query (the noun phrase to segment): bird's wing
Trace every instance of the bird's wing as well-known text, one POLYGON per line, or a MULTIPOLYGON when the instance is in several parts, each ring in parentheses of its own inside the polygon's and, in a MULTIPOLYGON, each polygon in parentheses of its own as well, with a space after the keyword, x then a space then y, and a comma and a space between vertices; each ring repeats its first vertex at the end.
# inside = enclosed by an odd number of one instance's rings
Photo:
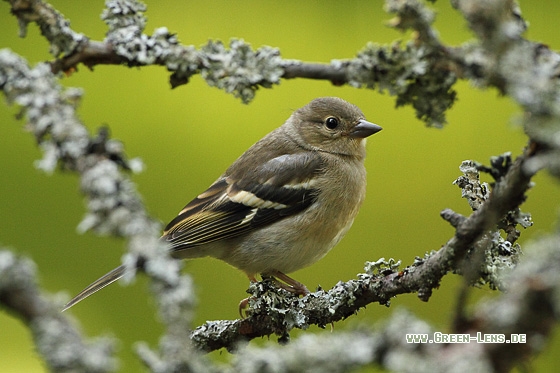
POLYGON ((277 221, 306 209, 315 201, 317 193, 314 187, 314 177, 321 169, 321 160, 316 154, 310 153, 295 154, 278 156, 261 165, 242 171, 233 170, 218 180, 183 209, 176 218, 169 223, 164 232, 163 239, 170 243, 173 251, 183 250, 215 241, 239 236, 252 230, 277 221))
MULTIPOLYGON (((306 209, 315 201, 317 195, 314 186, 314 176, 322 169, 320 157, 312 153, 301 153, 292 155, 281 155, 249 170, 238 170, 234 167, 184 208, 166 227, 162 239, 170 243, 173 251, 187 250, 192 247, 223 239, 234 237, 279 220, 306 209)), ((122 277, 125 272, 125 266, 120 266, 91 284, 64 306, 65 310, 122 277)))

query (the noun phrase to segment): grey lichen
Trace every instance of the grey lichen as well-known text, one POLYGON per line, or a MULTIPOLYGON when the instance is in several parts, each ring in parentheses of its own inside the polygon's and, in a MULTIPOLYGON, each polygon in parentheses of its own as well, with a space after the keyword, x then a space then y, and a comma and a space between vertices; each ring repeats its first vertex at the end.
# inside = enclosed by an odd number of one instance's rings
POLYGON ((279 84, 283 72, 282 61, 278 49, 265 46, 255 50, 242 40, 232 39, 227 49, 221 41, 210 41, 199 50, 192 46, 183 46, 179 44, 177 36, 171 33, 164 27, 156 29, 151 37, 143 33, 146 20, 142 13, 146 9, 140 2, 124 0, 107 1, 107 8, 101 16, 110 27, 105 42, 110 43, 116 53, 126 59, 129 66, 148 65, 156 63, 165 65, 173 73, 170 79, 172 87, 186 83, 193 74, 200 73, 209 85, 233 94, 247 104, 254 98, 256 90, 260 87, 270 88, 274 84, 279 84))
POLYGON ((510 333, 525 333, 527 343, 517 346, 509 344, 497 345, 502 354, 514 347, 518 353, 528 353, 542 350, 544 346, 543 342, 552 331, 552 326, 557 323, 560 312, 560 273, 558 269, 560 265, 560 235, 556 232, 527 244, 527 254, 515 270, 510 273, 504 281, 507 285, 507 292, 501 297, 484 302, 478 306, 475 315, 475 322, 492 333, 503 333, 508 337, 510 333))
POLYGON ((273 84, 279 84, 283 71, 280 54, 278 49, 265 46, 253 51, 249 44, 240 39, 231 39, 228 50, 221 41, 210 41, 201 49, 204 67, 201 71, 203 77, 210 86, 214 86, 233 94, 245 103, 249 102, 254 98, 256 90, 261 86, 269 89, 273 84))
MULTIPOLYGON (((190 333, 196 299, 194 292, 194 285, 190 276, 180 276, 181 261, 169 260, 164 252, 160 252, 156 255, 145 253, 152 256, 147 260, 145 271, 152 277, 151 289, 158 306, 158 314, 166 329, 165 334, 161 337, 157 349, 150 348, 147 343, 141 342, 136 344, 136 351, 139 357, 152 372, 212 372, 209 362, 196 351, 192 347, 190 340, 190 333)), ((161 250, 166 249, 165 245, 160 245, 161 250)))
POLYGON ((146 227, 143 206, 137 196, 134 184, 120 172, 117 164, 109 160, 97 160, 93 157, 87 157, 83 162, 93 162, 86 166, 82 174, 81 185, 83 193, 89 196, 88 203, 88 213, 78 227, 78 232, 84 232, 94 228, 99 234, 111 234, 128 237, 138 234, 143 231, 149 234, 156 234, 159 230, 159 224, 151 223, 146 227))
POLYGON ((380 46, 371 42, 352 60, 340 61, 335 59, 330 63, 336 67, 344 66, 347 70, 348 83, 355 87, 378 88, 380 92, 386 91, 397 97, 396 106, 412 105, 416 112, 416 117, 423 121, 429 126, 442 127, 446 122, 445 113, 453 104, 456 98, 456 93, 452 88, 457 79, 455 73, 442 65, 444 51, 435 31, 431 25, 435 18, 434 12, 426 7, 423 3, 415 0, 390 0, 385 2, 385 9, 397 16, 389 24, 402 31, 411 30, 416 31, 415 38, 403 47, 399 41, 390 46, 380 46))
POLYGON ((234 359, 231 368, 225 372, 244 372, 248 373, 255 372, 299 372, 303 371, 310 372, 347 372, 371 364, 375 356, 376 348, 382 348, 377 339, 365 332, 356 331, 325 335, 304 335, 286 346, 269 346, 265 348, 249 346, 241 351, 234 359))
POLYGON ((525 131, 532 140, 543 145, 541 152, 526 165, 527 172, 535 172, 545 166, 554 176, 560 176, 560 120, 560 82, 558 75, 560 68, 560 55, 542 44, 531 42, 521 37, 528 26, 521 16, 519 7, 516 1, 455 0, 451 3, 461 12, 479 39, 455 50, 456 58, 462 61, 464 75, 479 86, 493 86, 514 99, 526 112, 523 121, 525 131))
POLYGON ((22 106, 22 115, 26 115, 28 119, 27 130, 33 133, 45 152, 45 158, 36 165, 45 171, 52 172, 59 161, 63 161, 65 167, 72 168, 76 167, 74 160, 86 153, 89 142, 89 137, 86 129, 77 120, 74 116, 75 106, 82 92, 74 89, 69 94, 65 94, 53 75, 48 64, 41 63, 32 69, 27 65, 26 61, 7 49, 2 49, 0 53, 0 86, 3 90, 8 102, 22 106))
MULTIPOLYGON (((190 278, 186 276, 180 276, 180 264, 168 256, 168 247, 159 241, 160 225, 148 217, 132 182, 122 171, 140 167, 130 167, 120 142, 110 139, 106 129, 101 129, 97 135, 92 137, 76 117, 75 106, 79 100, 80 94, 77 90, 63 91, 46 64, 40 64, 31 70, 26 61, 7 50, 0 50, 0 87, 10 103, 18 104, 22 110, 21 116, 27 115, 28 130, 33 133, 45 151, 46 158, 38 164, 51 172, 57 165, 76 172, 81 176, 81 188, 87 199, 88 212, 78 227, 79 231, 94 230, 100 233, 127 237, 129 253, 122 260, 128 269, 126 280, 131 280, 139 263, 143 263, 143 269, 150 275, 161 318, 170 331, 164 339, 174 339, 174 344, 184 346, 190 343, 188 331, 195 299, 190 278)), ((60 350, 55 350, 45 359, 55 359, 60 350)), ((165 349, 161 352, 164 359, 170 354, 165 349)), ((43 334, 44 329, 40 324, 37 329, 43 334)), ((92 368, 81 371, 97 371, 92 368)), ((89 356, 97 356, 92 352, 89 356)))
POLYGON ((9 102, 19 105, 22 109, 22 114, 27 116, 27 130, 33 133, 44 152, 44 158, 35 164, 44 171, 52 172, 57 165, 67 169, 75 170, 81 173, 81 189, 88 198, 88 212, 78 227, 81 232, 94 229, 103 234, 114 234, 124 236, 132 236, 141 232, 145 234, 155 234, 160 228, 152 222, 146 226, 146 218, 143 206, 136 193, 134 185, 130 181, 121 171, 122 168, 130 169, 124 155, 122 144, 108 138, 108 134, 101 130, 98 137, 91 138, 85 126, 76 118, 75 111, 81 92, 75 89, 64 92, 46 64, 39 64, 33 69, 29 68, 26 62, 8 50, 0 50, 0 84, 9 102))
POLYGON ((503 55, 498 66, 500 75, 506 78, 505 89, 512 98, 534 115, 553 115, 557 118, 560 114, 560 82, 557 78, 560 70, 560 55, 542 47, 540 48, 526 41, 519 41, 511 46, 503 55))
POLYGON ((88 38, 84 35, 73 31, 70 27, 70 22, 66 19, 55 9, 47 3, 40 1, 21 1, 13 4, 12 12, 17 16, 20 29, 20 37, 25 37, 27 32, 27 27, 29 23, 36 22, 40 28, 42 35, 50 42, 50 52, 55 58, 63 55, 67 56, 77 51, 84 44, 88 42, 88 38), (38 18, 36 14, 42 14, 38 18))
MULTIPOLYGON (((534 172, 541 169, 546 168, 554 177, 560 178, 560 149, 550 149, 545 151, 541 154, 535 157, 527 164, 527 168, 529 172, 534 172)), ((560 125, 557 132, 560 133, 560 125)))
POLYGON ((457 79, 453 72, 438 68, 434 65, 438 63, 437 52, 429 49, 424 45, 419 46, 411 42, 403 48, 398 42, 389 47, 370 43, 353 59, 344 61, 334 60, 330 63, 336 67, 345 67, 347 71, 348 83, 355 87, 363 87, 371 89, 378 88, 380 92, 388 91, 389 94, 397 96, 396 106, 412 105, 416 112, 416 116, 431 126, 440 127, 446 123, 445 111, 452 106, 456 98, 456 93, 452 88, 457 79))
POLYGON ((39 291, 36 278, 36 266, 30 259, 19 257, 7 250, 0 250, 0 303, 14 314, 19 316, 30 328, 38 351, 44 358, 49 370, 59 372, 110 372, 116 370, 116 362, 113 356, 115 347, 112 339, 104 337, 89 341, 84 340, 72 322, 60 313, 61 304, 50 299, 39 291))
POLYGON ((216 364, 194 352, 190 351, 182 342, 184 341, 174 340, 164 336, 160 342, 160 349, 166 353, 163 356, 152 350, 143 342, 138 342, 135 347, 140 358, 149 371, 155 373, 181 372, 204 373, 224 372, 216 364))
POLYGON ((164 64, 169 70, 174 72, 171 78, 171 82, 173 87, 187 82, 190 76, 198 71, 200 62, 199 54, 193 46, 183 46, 179 44, 177 36, 171 33, 164 27, 157 28, 151 36, 143 34, 147 19, 143 14, 146 9, 145 5, 139 1, 129 0, 112 0, 106 2, 106 8, 102 14, 102 19, 108 24, 109 28, 105 41, 113 46, 113 50, 119 55, 126 58, 129 66, 149 65, 156 63, 164 64))
MULTIPOLYGON (((396 261, 395 259, 391 258, 387 261, 383 257, 374 262, 366 262, 364 269, 365 273, 369 276, 373 276, 382 275, 386 272, 397 272, 402 261, 400 260, 396 261)), ((359 274, 358 276, 360 277, 363 275, 359 274)))
POLYGON ((467 199, 468 203, 473 211, 478 210, 483 203, 487 200, 490 194, 490 188, 486 182, 481 182, 480 179, 479 172, 474 161, 468 160, 462 162, 459 168, 464 175, 456 179, 453 184, 461 188, 461 197, 467 199))
POLYGON ((473 349, 467 352, 463 349, 454 351, 444 344, 426 343, 407 343, 407 334, 424 334, 433 339, 434 330, 425 322, 416 318, 411 314, 403 310, 399 310, 374 330, 365 329, 342 331, 336 333, 306 334, 286 346, 273 345, 269 344, 263 347, 249 346, 238 352, 232 360, 232 366, 225 372, 267 372, 271 373, 302 372, 346 372, 365 367, 382 367, 391 371, 408 372, 434 372, 467 371, 471 368, 478 372, 493 372, 490 362, 481 349, 473 349))
POLYGON ((486 48, 489 52, 499 54, 504 50, 511 41, 519 40, 522 34, 527 29, 527 24, 521 16, 521 12, 519 6, 516 1, 488 0, 452 0, 451 4, 462 13, 471 28, 476 34, 480 41, 484 43, 486 48))
MULTIPOLYGON (((518 238, 520 233, 516 228, 517 224, 526 229, 532 225, 531 215, 517 208, 507 214, 495 230, 491 230, 485 233, 472 251, 467 254, 468 258, 476 257, 475 251, 478 251, 479 259, 478 268, 469 268, 476 271, 476 276, 472 275, 468 276, 478 284, 488 284, 491 289, 505 290, 507 284, 504 280, 509 272, 516 267, 522 254, 521 247, 515 242, 518 238), (506 238, 502 237, 501 231, 506 232, 506 238)), ((466 198, 472 210, 477 212, 486 202, 490 196, 490 188, 488 184, 480 181, 480 170, 492 175, 497 182, 502 181, 512 163, 510 152, 497 156, 491 157, 491 167, 487 167, 471 160, 463 161, 459 168, 464 175, 452 182, 461 188, 462 197, 466 198)), ((459 268, 454 272, 463 274, 465 268, 459 268)))
POLYGON ((266 277, 263 281, 256 283, 251 283, 248 292, 253 295, 248 298, 249 302, 249 313, 263 313, 268 315, 271 319, 271 324, 281 326, 277 330, 277 334, 282 335, 286 332, 294 328, 307 329, 309 320, 301 311, 304 306, 297 297, 293 297, 290 293, 282 289, 278 289, 273 280, 266 277))
POLYGON ((491 238, 488 242, 488 247, 484 250, 485 256, 480 272, 479 284, 488 284, 490 289, 503 291, 507 290, 507 277, 511 271, 515 268, 519 262, 522 253, 520 245, 516 243, 512 243, 503 238, 498 232, 492 232, 491 238))
POLYGON ((435 12, 427 7, 423 2, 416 0, 386 0, 384 8, 386 12, 397 15, 394 19, 390 21, 389 25, 403 31, 409 30, 410 29, 415 30, 420 34, 419 38, 435 47, 439 44, 435 30, 432 28, 432 24, 435 20, 435 12))
POLYGON ((105 3, 105 8, 101 15, 102 20, 110 27, 108 33, 111 33, 119 29, 128 28, 135 29, 141 32, 144 30, 147 20, 143 13, 147 8, 145 4, 139 1, 133 0, 107 0, 105 3))

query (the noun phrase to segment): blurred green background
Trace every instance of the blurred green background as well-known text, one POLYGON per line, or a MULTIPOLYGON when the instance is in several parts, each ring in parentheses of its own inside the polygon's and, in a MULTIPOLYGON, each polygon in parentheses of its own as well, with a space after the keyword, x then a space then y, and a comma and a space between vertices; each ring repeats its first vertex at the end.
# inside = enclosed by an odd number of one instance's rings
MULTIPOLYGON (((508 98, 499 97, 495 90, 481 91, 462 81, 457 86, 459 99, 448 115, 448 125, 442 130, 425 128, 409 107, 396 109, 393 98, 373 91, 333 86, 328 82, 297 79, 285 81, 272 89, 259 91, 253 103, 246 105, 220 90, 208 87, 198 75, 187 85, 171 91, 166 70, 160 67, 133 69, 117 66, 97 66, 93 72, 81 66, 79 72, 61 81, 63 85, 84 88, 85 95, 78 114, 92 132, 102 125, 109 125, 113 137, 122 140, 130 157, 141 157, 147 167, 144 172, 133 177, 150 213, 165 224, 191 199, 211 183, 246 148, 280 124, 295 110, 317 96, 339 96, 359 106, 369 119, 385 129, 368 141, 368 196, 350 233, 325 259, 292 275, 310 288, 333 286, 337 281, 351 279, 362 270, 365 261, 393 257, 409 265, 417 255, 439 248, 454 232, 438 215, 446 207, 468 215, 468 204, 460 198, 460 189, 450 183, 460 174, 458 167, 465 158, 487 163, 490 156, 509 151, 519 155, 526 141, 518 122, 521 110, 508 98)), ((77 175, 61 172, 48 176, 32 166, 41 156, 33 139, 14 117, 18 110, 1 103, 0 110, 1 133, 0 138, 0 244, 32 258, 37 263, 41 285, 51 293, 64 292, 69 297, 118 264, 125 246, 122 240, 88 234, 78 235, 75 228, 84 214, 84 200, 80 194, 77 175)), ((322 62, 353 57, 369 40, 383 44, 409 37, 384 26, 391 17, 383 11, 383 1, 250 1, 236 2, 207 0, 203 2, 148 1, 148 34, 161 25, 178 34, 181 43, 199 46, 209 39, 243 38, 255 48, 266 44, 280 48, 283 58, 322 62)), ((130 287, 113 285, 73 308, 69 314, 78 319, 84 333, 90 336, 107 334, 119 337, 120 371, 138 371, 141 366, 133 351, 133 341, 144 340, 155 346, 161 331, 143 277, 130 287)), ((195 279, 199 301, 195 326, 209 320, 238 318, 237 305, 249 283, 242 273, 217 260, 203 259, 187 263, 186 269, 195 279)), ((373 304, 348 320, 335 325, 338 331, 362 323, 372 325, 390 315, 397 307, 405 307, 432 323, 439 331, 447 332, 460 279, 448 275, 428 303, 422 303, 413 295, 397 297, 389 308, 373 304)), ((0 311, 0 372, 43 372, 47 370, 35 352, 29 331, 16 317, 0 311)), ((559 207, 550 201, 560 197, 557 182, 542 172, 522 209, 532 213, 536 225, 522 234, 521 244, 552 229, 559 207)), ((0 5, 0 48, 8 47, 27 58, 31 64, 50 59, 47 43, 32 24, 25 40, 17 38, 17 20, 9 14, 9 6, 3 1, 0 5)), ((560 36, 555 26, 560 15, 560 4, 557 0, 525 1, 520 1, 524 17, 531 23, 526 37, 559 50, 560 36)), ((96 40, 102 40, 106 29, 99 17, 103 2, 51 1, 71 22, 72 28, 96 40)), ((438 15, 435 25, 445 43, 456 45, 473 38, 461 17, 443 0, 435 4, 438 15)), ((553 350, 560 348, 558 337, 533 363, 540 372, 560 362, 553 350)), ((474 291, 476 300, 494 295, 486 288, 474 291)), ((229 354, 215 351, 211 357, 226 361, 229 354)), ((316 328, 304 332, 331 333, 316 328)), ((303 332, 293 331, 293 338, 303 332)))

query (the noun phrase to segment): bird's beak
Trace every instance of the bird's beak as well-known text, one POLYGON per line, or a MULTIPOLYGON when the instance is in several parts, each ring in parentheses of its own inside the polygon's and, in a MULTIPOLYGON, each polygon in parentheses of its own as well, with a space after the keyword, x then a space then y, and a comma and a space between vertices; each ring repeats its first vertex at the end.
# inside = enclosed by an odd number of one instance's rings
POLYGON ((362 139, 374 134, 382 130, 382 127, 372 123, 365 120, 359 120, 358 124, 357 124, 348 135, 353 138, 358 138, 362 139))

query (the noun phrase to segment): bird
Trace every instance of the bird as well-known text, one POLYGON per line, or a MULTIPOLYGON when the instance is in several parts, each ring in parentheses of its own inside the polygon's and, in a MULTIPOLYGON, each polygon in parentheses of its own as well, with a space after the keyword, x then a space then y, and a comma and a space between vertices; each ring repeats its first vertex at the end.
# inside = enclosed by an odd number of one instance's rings
MULTIPOLYGON (((220 259, 244 272, 253 283, 258 275, 273 278, 279 287, 298 295, 310 294, 307 287, 286 274, 308 266, 322 258, 337 244, 350 228, 366 195, 366 172, 364 162, 366 154, 366 138, 383 129, 378 125, 367 121, 362 111, 356 106, 338 97, 319 97, 293 112, 285 123, 268 134, 248 149, 207 189, 187 204, 165 228, 160 239, 168 244, 171 256, 178 259, 190 259, 209 256, 220 259)), ((121 278, 127 269, 121 265, 89 285, 64 306, 63 311, 121 278)))

